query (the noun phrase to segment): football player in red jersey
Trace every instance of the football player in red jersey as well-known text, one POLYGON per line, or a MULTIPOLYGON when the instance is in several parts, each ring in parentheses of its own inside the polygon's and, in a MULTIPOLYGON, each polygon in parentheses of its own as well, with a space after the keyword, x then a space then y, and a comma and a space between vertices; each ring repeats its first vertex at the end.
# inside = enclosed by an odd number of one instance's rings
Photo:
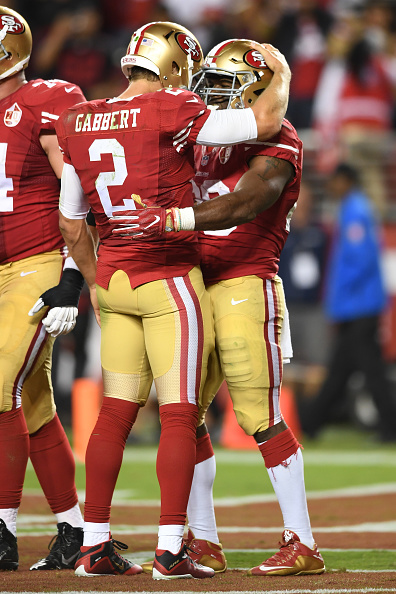
POLYGON ((57 518, 58 535, 48 556, 30 569, 59 569, 72 567, 82 539, 82 518, 74 482, 75 462, 68 440, 56 412, 51 381, 51 360, 54 337, 74 328, 80 290, 84 281, 71 259, 66 260, 67 270, 62 273, 67 252, 58 225, 59 186, 63 163, 54 128, 55 122, 64 109, 85 99, 79 87, 62 81, 26 80, 24 71, 28 64, 32 46, 31 32, 27 23, 17 12, 0 5, 0 326, 0 477, 0 569, 16 570, 18 566, 18 552, 16 536, 16 519, 29 455, 51 509, 57 518), (49 288, 58 283, 61 277, 62 294, 49 288), (44 317, 44 305, 52 306, 44 317), (34 304, 40 293, 43 298, 34 304))
POLYGON ((198 42, 188 30, 174 23, 159 22, 146 25, 133 34, 121 67, 129 80, 128 89, 115 99, 94 101, 66 110, 57 123, 57 133, 64 157, 60 206, 60 225, 67 244, 90 288, 92 302, 102 329, 101 352, 104 386, 104 398, 97 424, 92 433, 86 453, 86 497, 84 519, 84 545, 76 565, 76 575, 117 573, 107 559, 114 551, 109 526, 111 500, 126 441, 139 409, 146 402, 153 377, 160 407, 161 433, 157 461, 157 473, 161 491, 161 510, 158 542, 153 569, 154 579, 171 579, 183 577, 211 578, 215 571, 192 562, 182 541, 188 500, 196 456, 196 428, 203 381, 206 377, 208 356, 215 346, 209 300, 199 267, 199 244, 195 233, 158 237, 156 241, 126 242, 112 234, 111 218, 119 209, 142 210, 155 205, 163 215, 166 207, 191 207, 194 201, 191 182, 194 172, 193 146, 197 143, 231 144, 254 138, 266 139, 279 129, 286 108, 290 71, 282 55, 271 46, 262 49, 275 72, 268 89, 267 101, 259 100, 252 109, 229 112, 211 112, 198 96, 187 90, 192 76, 202 65, 202 53, 198 42), (84 221, 90 206, 94 214, 101 242, 97 264, 84 221))
MULTIPOLYGON (((231 147, 196 147, 195 158, 196 173, 193 184, 197 205, 189 209, 168 209, 163 225, 153 222, 155 215, 159 221, 162 214, 154 210, 134 217, 132 213, 118 212, 115 218, 122 226, 114 230, 114 234, 144 239, 161 231, 178 231, 184 228, 200 230, 201 266, 206 286, 211 298, 215 324, 216 346, 222 372, 227 383, 238 422, 247 434, 255 437, 280 505, 284 521, 281 550, 261 565, 250 570, 250 575, 295 575, 324 573, 325 567, 312 534, 306 501, 302 454, 298 441, 282 417, 279 402, 282 379, 283 360, 290 356, 290 341, 281 341, 282 334, 287 337, 286 307, 281 279, 277 275, 279 258, 288 234, 290 221, 299 193, 302 165, 302 143, 291 123, 284 119, 280 132, 267 141, 241 144, 231 147)), ((268 85, 271 75, 263 57, 245 40, 227 40, 210 51, 195 86, 196 92, 210 105, 219 109, 245 108, 252 104, 268 85)), ((196 539, 204 540, 206 534, 216 534, 213 522, 211 491, 216 466, 208 462, 198 468, 197 479, 193 481, 190 498, 194 503, 187 519, 196 539)), ((198 426, 198 434, 205 435, 204 412, 210 401, 212 391, 205 388, 198 426)), ((223 378, 220 373, 217 382, 218 388, 223 378)))

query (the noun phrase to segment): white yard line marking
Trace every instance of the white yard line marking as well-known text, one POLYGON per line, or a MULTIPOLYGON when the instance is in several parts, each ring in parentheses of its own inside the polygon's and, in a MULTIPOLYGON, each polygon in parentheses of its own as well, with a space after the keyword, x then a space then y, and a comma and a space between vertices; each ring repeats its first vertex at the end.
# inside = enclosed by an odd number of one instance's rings
MULTIPOLYGON (((377 495, 396 494, 396 483, 390 483, 351 487, 340 488, 332 490, 314 491, 307 491, 307 500, 349 497, 360 497, 377 495)), ((275 494, 265 494, 225 498, 215 498, 214 502, 216 507, 229 507, 241 505, 264 503, 277 502, 275 494)), ((133 491, 123 490, 115 491, 112 506, 139 507, 159 507, 160 503, 160 499, 150 500, 143 500, 133 499, 133 491)), ((42 491, 39 489, 26 489, 23 496, 42 496, 42 491)), ((80 503, 84 503, 85 493, 81 490, 78 494, 80 503)))
MULTIPOLYGON (((392 467, 396 466, 396 459, 394 451, 366 451, 363 456, 362 451, 349 452, 351 451, 309 451, 309 449, 304 449, 304 462, 309 465, 344 466, 379 466, 392 467)), ((254 450, 250 451, 222 450, 215 449, 216 462, 223 464, 231 464, 252 465, 263 466, 262 458, 258 451, 254 450)), ((131 448, 127 448, 124 453, 124 460, 140 462, 155 462, 157 453, 156 449, 150 450, 143 450, 131 448)))
MULTIPOLYGON (((393 594, 396 592, 396 588, 336 588, 310 588, 308 593, 311 594, 381 594, 381 592, 385 592, 389 594, 393 594)), ((264 594, 307 594, 308 592, 306 589, 302 590, 298 589, 299 590, 265 590, 264 594)), ((263 590, 228 590, 226 594, 263 594, 263 590)), ((74 590, 72 591, 68 591, 67 594, 97 594, 97 590, 86 591, 74 590)), ((224 591, 216 590, 205 590, 206 594, 224 594, 224 591)), ((197 591, 193 592, 189 590, 178 590, 178 594, 197 594, 197 591)), ((125 594, 125 591, 111 592, 102 591, 101 594, 125 594)), ((153 590, 147 590, 141 591, 139 590, 138 594, 153 594, 153 590)), ((165 591, 157 591, 156 594, 169 594, 169 590, 165 591)), ((3 590, 1 594, 15 594, 15 592, 5 592, 3 590)), ((22 594, 37 594, 37 592, 25 592, 22 594)), ((46 592, 46 594, 59 594, 59 592, 46 592)))
MULTIPOLYGON (((40 536, 54 533, 54 517, 38 516, 19 514, 17 519, 18 529, 18 536, 40 536), (51 530, 49 531, 49 524, 51 524, 51 530), (29 529, 34 527, 34 531, 29 529)), ((396 521, 390 521, 388 522, 366 523, 343 526, 323 527, 313 527, 314 533, 325 533, 329 534, 338 533, 381 533, 383 534, 396 532, 396 521)), ((277 534, 281 534, 284 527, 266 527, 222 526, 218 526, 218 530, 219 534, 239 534, 237 533, 252 534, 261 533, 265 530, 266 533, 277 534)), ((134 535, 139 534, 151 535, 158 533, 158 525, 123 525, 114 523, 112 526, 113 533, 134 535)))

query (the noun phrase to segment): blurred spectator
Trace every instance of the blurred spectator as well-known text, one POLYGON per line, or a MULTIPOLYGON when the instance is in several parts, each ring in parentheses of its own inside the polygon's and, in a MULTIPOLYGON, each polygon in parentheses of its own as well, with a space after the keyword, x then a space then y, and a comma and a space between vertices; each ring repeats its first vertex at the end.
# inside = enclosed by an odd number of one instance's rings
POLYGON ((357 170, 346 164, 340 164, 330 179, 329 188, 333 196, 340 200, 336 229, 328 265, 324 300, 326 312, 330 320, 336 324, 334 345, 328 366, 327 376, 317 396, 307 407, 302 416, 303 431, 314 438, 331 418, 331 413, 344 397, 348 381, 354 372, 359 371, 364 375, 367 387, 378 410, 379 416, 379 438, 384 441, 396 441, 396 406, 388 378, 379 337, 380 317, 386 305, 387 298, 384 287, 381 266, 381 249, 377 224, 370 201, 359 187, 357 170))
POLYGON ((229 38, 243 38, 256 40, 261 43, 266 42, 272 43, 274 33, 283 14, 283 10, 281 2, 273 2, 273 0, 241 0, 230 5, 228 15, 227 21, 230 32, 229 38))
POLYGON ((82 0, 77 3, 73 0, 56 1, 58 10, 53 15, 53 19, 45 26, 41 28, 41 33, 38 37, 33 63, 33 69, 40 77, 53 78, 72 81, 81 87, 88 100, 116 95, 124 85, 124 80, 118 63, 114 64, 112 60, 114 42, 110 36, 103 31, 103 19, 99 3, 95 0, 82 0))
POLYGON ((228 0, 162 0, 162 4, 165 6, 169 13, 169 20, 179 23, 186 27, 196 35, 199 40, 205 54, 216 44, 230 37, 228 30, 225 24, 227 11, 230 9, 228 0))
POLYGON ((284 54, 290 65, 293 74, 291 82, 289 108, 286 116, 297 129, 311 127, 312 119, 312 107, 319 78, 326 59, 326 39, 333 22, 333 18, 330 12, 318 4, 317 0, 297 0, 295 9, 286 10, 280 20, 271 42, 284 54))
POLYGON ((317 211, 314 207, 312 190, 306 183, 302 183, 297 205, 291 220, 290 232, 280 258, 279 275, 282 278, 289 315, 293 349, 293 358, 287 372, 295 365, 325 365, 328 355, 327 343, 325 339, 326 329, 326 321, 324 317, 322 303, 322 295, 324 272, 329 240, 329 234, 319 219, 317 211))
POLYGON ((165 8, 163 8, 159 0, 123 0, 123 2, 114 2, 114 0, 101 0, 102 10, 104 17, 106 30, 116 32, 123 30, 128 31, 130 37, 131 33, 144 24, 150 22, 158 20, 168 20, 165 8))
POLYGON ((393 99, 395 86, 389 73, 390 68, 384 52, 372 42, 368 25, 360 14, 348 14, 338 20, 329 37, 329 50, 330 58, 322 73, 317 92, 314 109, 314 121, 318 136, 319 152, 317 166, 323 172, 329 172, 340 158, 358 168, 364 189, 372 200, 380 216, 385 217, 387 209, 387 195, 385 178, 384 163, 389 152, 393 119, 393 99))
MULTIPOLYGON (((396 0, 369 0, 364 11, 364 18, 366 25, 366 35, 373 47, 382 54, 384 68, 388 75, 393 85, 393 94, 395 97, 396 91, 396 0)), ((393 129, 396 129, 396 109, 394 102, 393 107, 393 129)))

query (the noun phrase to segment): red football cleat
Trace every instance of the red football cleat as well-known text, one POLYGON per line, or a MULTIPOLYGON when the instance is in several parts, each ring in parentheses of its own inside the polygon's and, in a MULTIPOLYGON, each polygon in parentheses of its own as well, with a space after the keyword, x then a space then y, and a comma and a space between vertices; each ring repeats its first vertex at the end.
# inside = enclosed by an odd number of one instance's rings
POLYGON ((259 566, 253 568, 248 571, 248 575, 257 576, 273 576, 300 575, 321 574, 325 572, 325 563, 315 543, 313 550, 301 543, 298 536, 293 532, 289 530, 285 530, 282 535, 282 541, 280 544, 280 551, 265 561, 259 566))
POLYGON ((142 573, 142 567, 129 561, 116 552, 114 549, 124 550, 128 548, 125 544, 110 538, 110 540, 91 547, 81 547, 79 555, 75 564, 75 575, 90 577, 101 575, 134 575, 142 573))
POLYGON ((195 538, 193 533, 189 528, 187 538, 185 542, 187 546, 189 556, 196 562, 213 569, 217 574, 225 571, 227 567, 227 562, 221 544, 213 543, 209 541, 195 538))
POLYGON ((152 577, 157 580, 162 579, 198 578, 199 579, 213 577, 215 574, 214 570, 199 564, 192 560, 187 553, 185 544, 183 543, 180 551, 176 554, 172 554, 170 551, 156 550, 155 558, 153 564, 152 577))

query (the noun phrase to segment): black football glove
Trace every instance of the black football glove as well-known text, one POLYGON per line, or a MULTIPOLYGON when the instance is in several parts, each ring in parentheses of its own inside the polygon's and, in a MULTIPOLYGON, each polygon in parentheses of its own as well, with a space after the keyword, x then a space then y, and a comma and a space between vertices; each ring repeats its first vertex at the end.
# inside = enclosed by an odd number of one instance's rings
POLYGON ((50 308, 46 316, 42 321, 44 326, 49 334, 54 337, 70 332, 75 326, 78 313, 78 304, 80 296, 84 283, 84 279, 82 275, 79 271, 72 268, 68 268, 63 271, 62 276, 58 285, 44 292, 28 313, 32 316, 39 312, 43 307, 47 306, 50 308))

